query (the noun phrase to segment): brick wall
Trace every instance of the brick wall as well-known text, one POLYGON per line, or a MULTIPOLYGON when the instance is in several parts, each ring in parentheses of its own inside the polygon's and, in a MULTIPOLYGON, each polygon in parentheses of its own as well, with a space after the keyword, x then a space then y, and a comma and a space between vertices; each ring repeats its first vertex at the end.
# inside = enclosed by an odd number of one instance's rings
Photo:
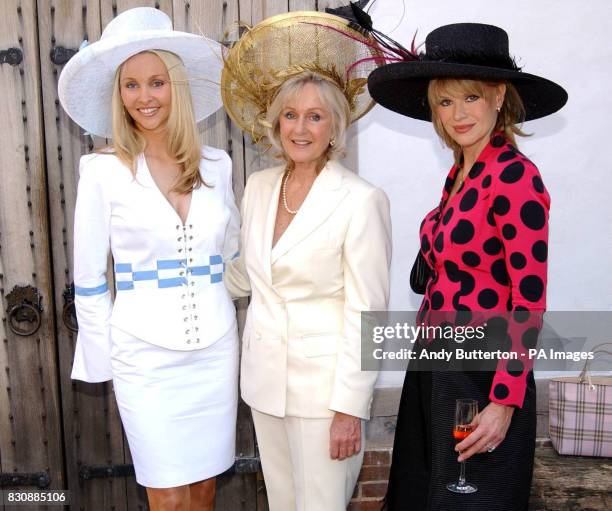
POLYGON ((347 511, 376 511, 380 510, 382 500, 386 492, 388 478, 391 460, 391 449, 380 449, 376 450, 367 450, 364 455, 364 461, 353 497, 347 511))

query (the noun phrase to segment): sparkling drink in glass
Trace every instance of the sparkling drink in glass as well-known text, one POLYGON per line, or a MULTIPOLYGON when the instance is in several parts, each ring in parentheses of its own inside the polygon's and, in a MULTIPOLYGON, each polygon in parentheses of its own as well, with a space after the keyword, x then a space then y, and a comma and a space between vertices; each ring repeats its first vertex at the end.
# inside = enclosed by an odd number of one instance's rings
MULTIPOLYGON (((458 443, 467 438, 474 428, 472 423, 478 412, 478 401, 471 399, 457 399, 456 403, 455 418, 453 432, 454 440, 458 443)), ((452 492, 464 494, 469 494, 477 491, 476 485, 465 481, 465 460, 460 463, 460 473, 458 481, 447 485, 447 489, 452 492)))

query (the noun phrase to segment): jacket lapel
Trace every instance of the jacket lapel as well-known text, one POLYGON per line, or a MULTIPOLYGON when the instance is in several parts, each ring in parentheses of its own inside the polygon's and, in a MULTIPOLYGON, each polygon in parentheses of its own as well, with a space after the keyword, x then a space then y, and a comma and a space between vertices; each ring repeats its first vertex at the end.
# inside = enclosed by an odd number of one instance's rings
MULTIPOLYGON (((285 231, 271 251, 271 265, 297 244, 310 234, 330 216, 348 192, 346 188, 342 186, 342 173, 346 172, 338 162, 329 161, 314 182, 311 189, 295 217, 285 231)), ((268 217, 270 238, 268 248, 271 244, 278 202, 278 194, 280 190, 280 178, 272 198, 274 205, 274 214, 268 217)))
POLYGON ((261 212, 262 216, 259 220, 254 221, 252 225, 261 225, 264 231, 257 236, 262 242, 261 252, 262 256, 262 264, 269 282, 271 283, 272 279, 271 274, 271 253, 274 229, 278 206, 278 199, 281 186, 284 167, 279 167, 278 172, 274 173, 272 178, 262 182, 261 188, 255 198, 262 204, 261 212))
POLYGON ((156 187, 157 185, 153 179, 151 174, 147 167, 145 158, 144 153, 140 153, 137 158, 136 173, 135 178, 138 183, 143 186, 150 187, 156 187))

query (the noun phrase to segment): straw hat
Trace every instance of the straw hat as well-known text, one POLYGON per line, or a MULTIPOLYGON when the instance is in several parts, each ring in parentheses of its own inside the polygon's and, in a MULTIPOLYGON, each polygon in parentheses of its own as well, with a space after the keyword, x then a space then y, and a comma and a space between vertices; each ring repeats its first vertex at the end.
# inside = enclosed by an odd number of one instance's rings
POLYGON ((373 102, 367 90, 367 76, 382 60, 375 42, 367 32, 359 30, 346 19, 330 14, 313 11, 304 11, 278 15, 267 19, 247 30, 235 45, 227 52, 221 80, 221 92, 224 105, 231 119, 242 129, 251 134, 254 140, 258 141, 265 135, 267 111, 280 87, 287 79, 305 72, 314 72, 339 87, 347 99, 351 110, 351 123, 366 114, 373 107, 373 102))

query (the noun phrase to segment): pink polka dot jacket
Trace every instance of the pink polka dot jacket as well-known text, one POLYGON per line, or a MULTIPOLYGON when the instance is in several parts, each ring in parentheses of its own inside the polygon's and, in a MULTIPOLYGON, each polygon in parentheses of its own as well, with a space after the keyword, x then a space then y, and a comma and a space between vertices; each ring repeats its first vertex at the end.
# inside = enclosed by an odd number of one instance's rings
POLYGON ((419 313, 419 319, 424 320, 436 311, 479 311, 488 314, 499 313, 507 327, 507 345, 499 348, 517 352, 516 360, 499 360, 488 399, 497 403, 521 407, 524 399, 527 376, 532 366, 526 354, 528 349, 535 347, 541 323, 541 315, 546 307, 549 196, 536 166, 513 146, 501 133, 495 133, 476 161, 456 194, 447 200, 460 167, 454 165, 448 174, 439 206, 426 215, 420 227, 421 251, 433 270, 419 313), (537 311, 527 317, 518 311, 537 311))

